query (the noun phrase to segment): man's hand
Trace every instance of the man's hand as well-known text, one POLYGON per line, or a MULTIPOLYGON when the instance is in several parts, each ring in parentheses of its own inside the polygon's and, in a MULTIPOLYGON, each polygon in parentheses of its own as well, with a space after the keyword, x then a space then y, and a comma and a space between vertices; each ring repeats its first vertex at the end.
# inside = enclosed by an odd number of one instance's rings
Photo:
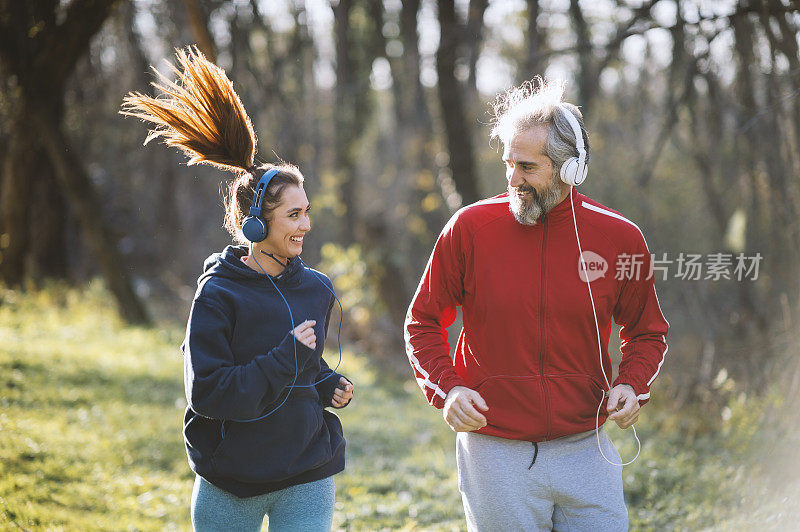
POLYGON ((607 418, 615 421, 620 428, 625 429, 632 425, 638 420, 640 408, 638 399, 635 392, 631 386, 627 384, 619 384, 613 388, 610 392, 607 404, 607 410, 611 415, 607 418))
POLYGON ((477 410, 479 409, 484 411, 488 410, 488 406, 478 392, 463 386, 455 386, 448 393, 446 397, 443 412, 443 416, 445 420, 452 429, 457 432, 467 432, 479 429, 487 425, 486 417, 477 410))

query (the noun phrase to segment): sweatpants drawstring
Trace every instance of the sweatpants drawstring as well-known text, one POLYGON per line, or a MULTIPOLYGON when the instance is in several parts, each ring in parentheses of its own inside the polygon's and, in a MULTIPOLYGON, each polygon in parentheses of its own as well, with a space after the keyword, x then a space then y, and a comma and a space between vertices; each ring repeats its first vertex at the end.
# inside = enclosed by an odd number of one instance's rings
POLYGON ((528 466, 529 471, 535 463, 536 459, 538 455, 538 443, 536 442, 532 442, 532 443, 534 447, 534 453, 532 461, 529 467, 528 466))

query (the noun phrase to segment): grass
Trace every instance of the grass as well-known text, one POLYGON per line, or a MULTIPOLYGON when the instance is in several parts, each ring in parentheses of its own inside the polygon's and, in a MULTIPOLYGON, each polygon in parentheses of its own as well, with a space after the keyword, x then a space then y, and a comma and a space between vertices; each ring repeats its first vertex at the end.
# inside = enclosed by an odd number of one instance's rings
POLYGON ((101 290, 96 286, 82 292, 55 288, 25 296, 5 291, 0 312, 0 334, 3 340, 0 356, 0 523, 26 529, 67 530, 156 530, 185 528, 186 518, 185 504, 191 479, 186 470, 180 433, 174 434, 182 419, 181 361, 175 347, 179 342, 178 332, 122 327, 101 290))
MULTIPOLYGON (((184 334, 180 325, 149 329, 124 326, 118 319, 104 290, 94 283, 82 291, 56 286, 28 293, 0 290, 0 530, 189 530, 188 510, 193 478, 186 461, 180 429, 183 409, 182 361, 178 347, 184 334)), ((797 459, 800 440, 792 422, 765 425, 766 413, 786 410, 777 392, 752 402, 736 393, 734 385, 723 382, 717 392, 730 398, 721 412, 698 409, 673 411, 663 387, 637 424, 644 447, 638 461, 623 470, 632 530, 791 530, 798 521, 800 490, 797 459)), ((464 530, 464 522, 455 469, 454 434, 442 423, 440 412, 427 406, 415 382, 385 378, 368 358, 346 351, 340 370, 357 383, 356 400, 340 413, 348 440, 348 467, 337 479, 337 497, 334 530, 464 530)), ((636 453, 636 444, 629 432, 612 428, 611 435, 626 460, 636 453)))

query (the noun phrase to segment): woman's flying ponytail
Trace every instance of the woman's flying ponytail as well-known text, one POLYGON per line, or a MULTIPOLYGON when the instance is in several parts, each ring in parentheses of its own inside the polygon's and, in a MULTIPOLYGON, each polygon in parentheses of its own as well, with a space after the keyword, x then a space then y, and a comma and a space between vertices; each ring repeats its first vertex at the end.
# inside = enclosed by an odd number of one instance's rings
POLYGON ((189 157, 188 165, 207 164, 239 174, 253 171, 256 152, 256 137, 251 121, 225 72, 205 58, 195 46, 176 50, 178 67, 170 65, 179 78, 174 83, 156 70, 161 83, 153 83, 154 88, 164 93, 163 97, 155 98, 136 92, 129 93, 123 100, 121 114, 137 117, 154 125, 144 143, 160 136, 167 145, 179 148, 189 157))
POLYGON ((160 136, 167 145, 179 148, 189 158, 188 165, 206 164, 234 173, 237 177, 228 184, 224 197, 225 209, 224 226, 238 243, 248 243, 241 231, 242 221, 253 203, 254 189, 262 172, 275 167, 281 171, 271 180, 262 202, 262 217, 266 220, 278 204, 286 186, 303 186, 304 177, 296 166, 284 163, 279 165, 255 165, 256 137, 251 121, 225 72, 205 58, 195 46, 175 51, 178 66, 170 65, 179 78, 174 83, 156 70, 161 83, 152 83, 164 95, 155 99, 137 92, 129 93, 123 100, 121 114, 136 117, 155 125, 150 131, 144 143, 160 136))

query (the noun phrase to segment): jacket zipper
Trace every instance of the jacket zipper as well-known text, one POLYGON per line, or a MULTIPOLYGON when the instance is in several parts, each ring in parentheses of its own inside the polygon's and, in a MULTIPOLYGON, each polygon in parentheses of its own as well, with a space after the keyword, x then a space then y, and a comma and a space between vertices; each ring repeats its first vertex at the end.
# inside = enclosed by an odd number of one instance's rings
POLYGON ((540 374, 545 402, 546 416, 546 433, 543 441, 549 440, 551 429, 551 419, 549 399, 544 371, 545 341, 545 320, 546 282, 546 241, 548 224, 546 215, 543 220, 542 253, 540 301, 540 374))

